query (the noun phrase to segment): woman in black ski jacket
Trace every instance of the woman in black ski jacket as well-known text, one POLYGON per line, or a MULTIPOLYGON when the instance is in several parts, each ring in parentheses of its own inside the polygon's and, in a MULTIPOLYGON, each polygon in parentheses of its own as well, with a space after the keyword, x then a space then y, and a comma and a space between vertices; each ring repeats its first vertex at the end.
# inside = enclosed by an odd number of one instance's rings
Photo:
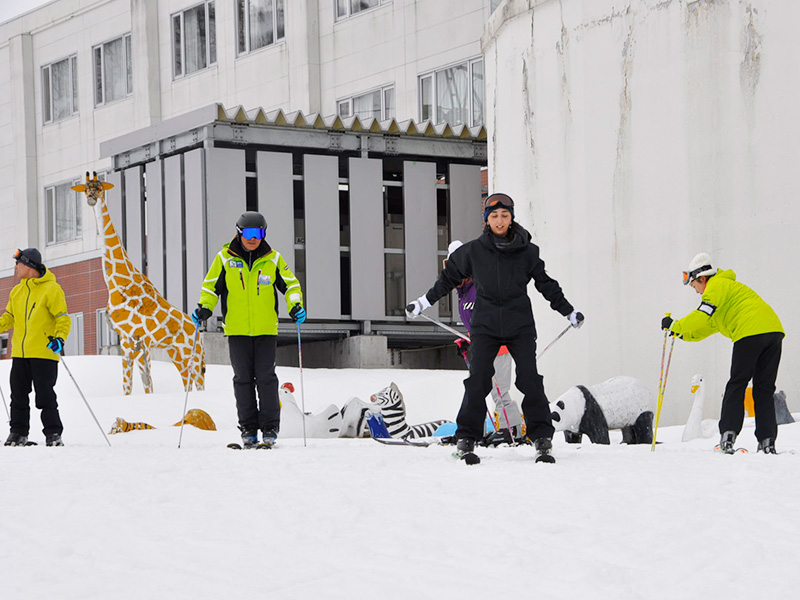
POLYGON ((547 274, 537 246, 532 243, 530 233, 514 221, 513 200, 505 194, 495 193, 484 200, 484 231, 480 237, 461 246, 450 257, 438 280, 427 293, 409 304, 406 309, 410 317, 414 317, 449 293, 465 279, 472 278, 478 291, 472 320, 470 352, 470 375, 465 381, 465 393, 457 419, 458 450, 462 455, 473 451, 476 440, 481 439, 486 408, 485 397, 491 392, 494 358, 502 345, 506 345, 516 364, 516 386, 524 395, 522 406, 528 438, 533 441, 539 454, 538 460, 555 462, 550 453, 553 432, 550 409, 536 361, 536 330, 527 285, 532 279, 537 290, 549 301, 552 308, 569 319, 573 327, 580 327, 584 318, 566 299, 558 283, 547 274))

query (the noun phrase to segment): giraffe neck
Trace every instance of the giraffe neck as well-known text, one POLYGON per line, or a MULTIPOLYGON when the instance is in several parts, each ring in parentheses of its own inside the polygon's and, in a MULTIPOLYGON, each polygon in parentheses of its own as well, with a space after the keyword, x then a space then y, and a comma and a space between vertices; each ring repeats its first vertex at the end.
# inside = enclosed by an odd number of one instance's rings
POLYGON ((121 282, 118 280, 118 276, 129 280, 131 273, 136 270, 128 257, 119 237, 116 232, 104 196, 98 196, 95 206, 95 211, 103 237, 104 247, 103 261, 104 265, 103 273, 109 292, 120 286, 121 282), (126 267, 127 274, 119 274, 119 266, 126 267))

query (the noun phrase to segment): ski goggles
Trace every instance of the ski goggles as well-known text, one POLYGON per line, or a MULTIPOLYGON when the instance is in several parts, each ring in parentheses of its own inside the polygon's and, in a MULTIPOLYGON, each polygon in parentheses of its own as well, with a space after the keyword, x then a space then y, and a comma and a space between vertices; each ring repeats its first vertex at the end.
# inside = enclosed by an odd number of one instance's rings
POLYGON ((683 271, 683 284, 686 285, 697 279, 699 273, 712 269, 711 265, 706 265, 691 271, 683 271))
POLYGON ((254 239, 265 239, 265 228, 253 227, 246 227, 241 230, 241 236, 245 239, 251 240, 254 239))
POLYGON ((36 270, 39 270, 39 265, 36 264, 27 256, 19 249, 17 249, 13 256, 16 262, 20 262, 24 265, 36 270))
POLYGON ((484 204, 483 206, 484 210, 499 208, 514 208, 514 201, 510 197, 505 194, 500 193, 496 193, 489 196, 484 200, 484 204))

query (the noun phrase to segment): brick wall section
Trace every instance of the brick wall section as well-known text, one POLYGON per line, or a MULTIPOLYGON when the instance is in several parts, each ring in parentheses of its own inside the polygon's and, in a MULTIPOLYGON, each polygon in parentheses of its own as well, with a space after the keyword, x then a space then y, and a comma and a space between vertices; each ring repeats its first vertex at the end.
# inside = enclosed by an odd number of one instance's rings
MULTIPOLYGON (((53 268, 53 272, 65 293, 69 314, 84 313, 84 353, 93 355, 97 353, 96 310, 107 307, 108 293, 103 277, 101 257, 89 260, 53 268)), ((11 290, 17 282, 13 276, 0 279, 0 307, 4 311, 7 305, 9 294, 11 290)), ((8 350, 1 358, 10 358, 12 329, 10 333, 8 350)))

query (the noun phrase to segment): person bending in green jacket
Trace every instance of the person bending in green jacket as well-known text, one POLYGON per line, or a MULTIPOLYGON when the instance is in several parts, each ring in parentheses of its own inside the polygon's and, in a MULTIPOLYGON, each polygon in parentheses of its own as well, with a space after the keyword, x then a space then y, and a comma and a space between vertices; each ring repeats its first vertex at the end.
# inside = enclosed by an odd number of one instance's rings
POLYGON ((269 245, 265 239, 267 221, 260 213, 250 211, 243 214, 236 223, 237 234, 230 243, 225 244, 214 260, 203 283, 199 302, 191 317, 198 326, 209 318, 218 301, 222 301, 223 328, 228 341, 231 364, 234 372, 233 383, 239 422, 244 448, 252 448, 258 445, 258 430, 263 431, 262 444, 269 447, 275 445, 280 425, 280 407, 275 363, 278 320, 277 291, 284 293, 290 317, 297 323, 304 323, 306 316, 300 284, 280 253, 269 245))
POLYGON ((702 298, 698 308, 680 320, 673 320, 668 316, 662 319, 661 327, 686 341, 699 341, 717 332, 733 340, 731 373, 722 402, 719 430, 721 435, 720 450, 729 454, 734 453, 734 443, 743 426, 745 390, 752 378, 758 450, 768 454, 776 454, 775 445, 777 426, 773 397, 780 360, 784 331, 776 312, 750 288, 736 281, 735 271, 713 268, 709 254, 701 253, 694 257, 683 276, 684 285, 690 285, 702 298))

